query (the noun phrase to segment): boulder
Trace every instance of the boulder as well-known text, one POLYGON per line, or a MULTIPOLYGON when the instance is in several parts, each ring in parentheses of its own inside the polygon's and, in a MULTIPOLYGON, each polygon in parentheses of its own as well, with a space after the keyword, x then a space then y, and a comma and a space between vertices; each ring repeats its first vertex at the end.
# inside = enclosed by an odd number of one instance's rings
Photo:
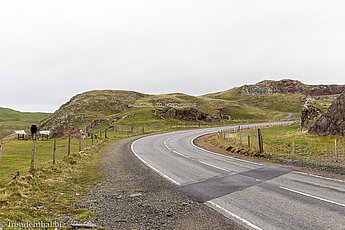
POLYGON ((318 120, 313 124, 309 130, 310 134, 325 135, 339 135, 344 136, 345 130, 345 93, 342 93, 338 98, 333 101, 331 106, 329 108, 326 113, 322 114, 318 120))
POLYGON ((301 127, 309 129, 312 125, 314 121, 318 119, 321 115, 321 110, 314 106, 314 100, 311 98, 306 98, 303 107, 302 105, 301 116, 301 127))

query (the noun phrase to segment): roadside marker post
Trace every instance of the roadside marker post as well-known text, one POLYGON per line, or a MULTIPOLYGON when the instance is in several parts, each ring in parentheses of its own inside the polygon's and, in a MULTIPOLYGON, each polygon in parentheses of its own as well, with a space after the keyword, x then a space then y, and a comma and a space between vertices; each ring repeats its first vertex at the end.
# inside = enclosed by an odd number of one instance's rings
POLYGON ((30 127, 31 135, 32 133, 33 143, 33 147, 32 151, 31 164, 29 171, 30 172, 32 172, 34 169, 35 156, 36 146, 36 133, 38 129, 36 125, 34 124, 30 127))

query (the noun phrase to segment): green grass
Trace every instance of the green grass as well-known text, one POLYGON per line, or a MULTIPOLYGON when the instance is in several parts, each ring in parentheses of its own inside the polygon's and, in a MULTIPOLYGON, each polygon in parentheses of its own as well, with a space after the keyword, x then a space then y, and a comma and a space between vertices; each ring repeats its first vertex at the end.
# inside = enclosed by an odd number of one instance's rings
POLYGON ((39 121, 44 119, 50 115, 49 113, 39 113, 21 112, 10 109, 4 108, 0 108, 0 138, 3 138, 17 130, 22 130, 20 129, 28 130, 32 124, 33 123, 38 123, 39 121))
MULTIPOLYGON (((267 127, 261 128, 264 143, 264 153, 269 158, 277 158, 294 160, 295 159, 300 159, 309 160, 320 162, 336 162, 335 147, 335 138, 338 142, 338 162, 344 164, 345 162, 345 138, 337 136, 321 136, 311 135, 304 131, 298 130, 300 124, 295 124, 287 126, 267 127), (295 154, 292 154, 292 144, 294 140, 295 146, 295 154)), ((250 136, 251 142, 250 148, 257 152, 258 150, 258 141, 257 129, 246 130, 235 133, 227 133, 225 140, 214 135, 207 139, 202 140, 207 144, 224 151, 229 146, 248 148, 247 137, 250 136), (242 146, 240 143, 240 135, 242 135, 242 146)))
POLYGON ((83 151, 79 153, 79 140, 72 140, 71 147, 71 155, 67 157, 67 139, 61 139, 57 140, 56 163, 52 164, 53 140, 44 141, 38 140, 35 161, 35 169, 32 173, 32 178, 28 172, 30 167, 31 153, 33 142, 29 141, 8 140, 3 143, 3 149, 0 162, 0 222, 4 223, 11 222, 41 221, 48 222, 56 220, 63 221, 65 215, 76 220, 83 220, 91 214, 89 211, 75 208, 73 204, 79 201, 76 200, 86 194, 89 190, 100 178, 97 168, 102 151, 110 142, 124 138, 124 136, 105 140, 103 135, 103 140, 98 142, 94 141, 95 145, 91 147, 91 140, 88 141, 88 148, 85 148, 86 140, 83 140, 82 145, 83 151), (21 177, 16 180, 12 179, 18 170, 21 177))

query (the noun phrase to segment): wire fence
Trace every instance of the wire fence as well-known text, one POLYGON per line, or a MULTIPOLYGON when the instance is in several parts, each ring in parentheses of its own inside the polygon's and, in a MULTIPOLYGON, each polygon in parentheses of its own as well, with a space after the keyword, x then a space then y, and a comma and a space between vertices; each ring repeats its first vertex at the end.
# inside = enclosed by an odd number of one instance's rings
POLYGON ((262 144, 264 153, 287 158, 292 159, 299 159, 312 160, 322 162, 328 162, 345 163, 345 138, 338 136, 330 136, 326 137, 322 136, 313 136, 302 132, 299 127, 287 127, 282 123, 278 123, 268 126, 264 125, 248 128, 243 127, 243 128, 236 127, 218 132, 218 137, 235 146, 246 148, 250 148, 258 152, 260 151, 260 142, 259 133, 261 133, 262 144), (280 126, 276 128, 271 128, 275 126, 280 126))

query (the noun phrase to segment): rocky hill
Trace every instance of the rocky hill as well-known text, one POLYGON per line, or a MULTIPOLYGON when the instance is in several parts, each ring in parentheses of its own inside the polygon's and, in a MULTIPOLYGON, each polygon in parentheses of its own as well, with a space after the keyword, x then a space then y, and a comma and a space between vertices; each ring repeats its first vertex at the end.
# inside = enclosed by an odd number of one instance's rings
POLYGON ((287 113, 299 113, 307 95, 318 95, 318 99, 314 99, 320 104, 327 108, 328 99, 323 98, 328 94, 335 94, 340 93, 345 86, 329 85, 310 86, 294 80, 282 80, 280 81, 263 81, 254 85, 247 85, 222 92, 195 97, 180 93, 157 95, 149 95, 131 91, 105 90, 97 90, 79 94, 70 99, 70 101, 60 107, 56 112, 40 123, 40 129, 50 129, 54 136, 60 136, 65 128, 71 127, 90 130, 94 130, 106 128, 116 125, 144 125, 169 126, 178 123, 205 123, 216 122, 220 125, 233 120, 253 120, 257 121, 272 120, 278 120, 286 117, 287 113))
POLYGON ((260 95, 281 94, 300 94, 308 96, 314 96, 333 95, 340 94, 345 90, 345 85, 337 85, 333 84, 329 85, 311 85, 305 84, 297 80, 286 79, 277 81, 269 80, 265 80, 255 84, 251 85, 245 85, 238 87, 222 92, 209 95, 218 96, 256 96, 260 95))
POLYGON ((308 131, 312 134, 323 135, 339 135, 344 136, 345 132, 345 92, 338 97, 338 98, 334 100, 332 104, 327 111, 323 114, 321 116, 311 127, 308 131))
POLYGON ((274 81, 270 80, 266 80, 258 83, 254 85, 245 85, 241 87, 241 94, 246 96, 257 95, 264 95, 277 93, 282 94, 301 94, 309 96, 314 96, 329 95, 340 94, 344 91, 345 87, 344 85, 310 85, 304 84, 298 80, 294 80, 286 79, 287 80, 274 81))
POLYGON ((109 90, 96 90, 76 95, 73 97, 50 116, 44 120, 39 124, 41 130, 49 129, 54 136, 59 136, 65 128, 72 127, 84 129, 94 121, 108 116, 128 110, 131 104, 135 104, 136 100, 147 95, 131 91, 109 90))

